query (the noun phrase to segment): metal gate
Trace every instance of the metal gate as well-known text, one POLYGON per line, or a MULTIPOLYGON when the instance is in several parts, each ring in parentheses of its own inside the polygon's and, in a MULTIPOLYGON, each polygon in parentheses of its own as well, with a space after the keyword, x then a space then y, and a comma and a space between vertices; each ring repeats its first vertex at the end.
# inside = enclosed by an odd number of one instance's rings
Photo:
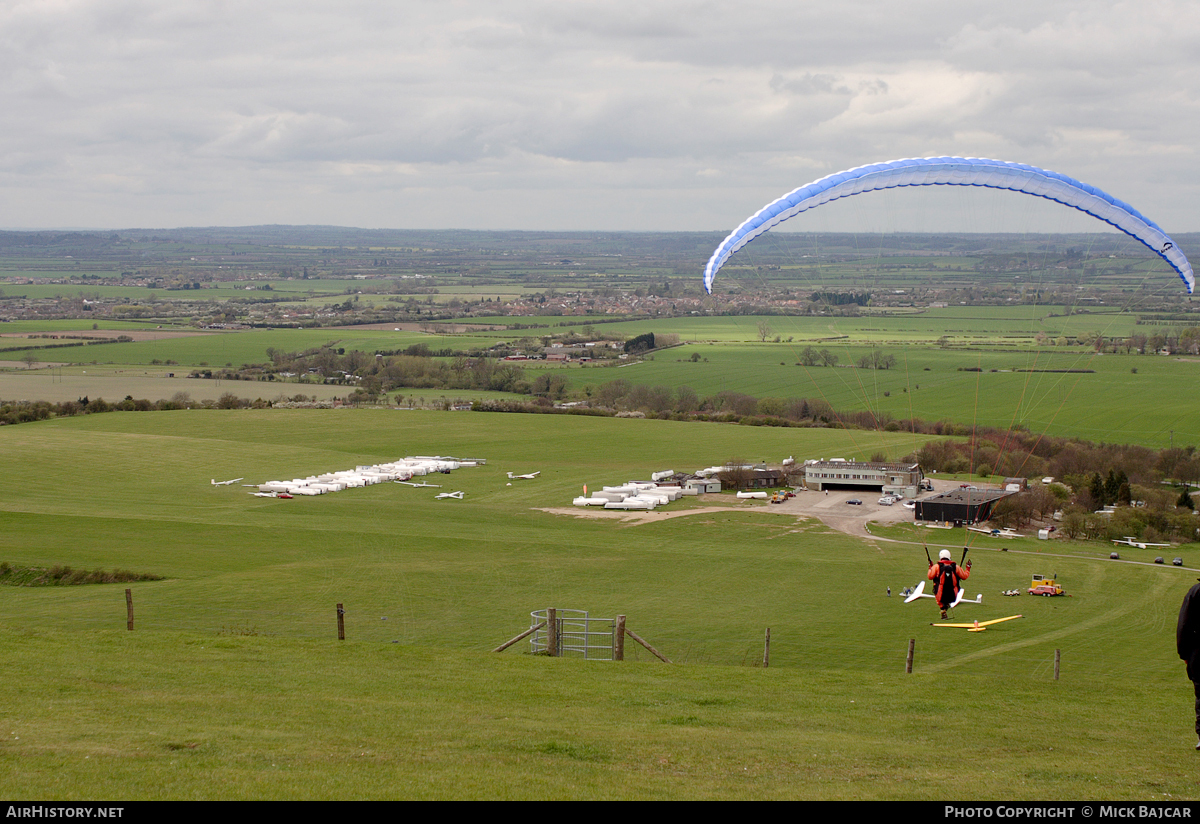
MULTIPOLYGON (((579 657, 591 660, 613 660, 613 639, 615 618, 591 618, 584 610, 556 609, 557 647, 553 654, 559 657, 579 657)), ((535 631, 530 637, 531 651, 535 654, 549 654, 550 628, 546 626, 535 631)), ((548 622, 548 608, 531 612, 531 627, 543 622, 548 622)))

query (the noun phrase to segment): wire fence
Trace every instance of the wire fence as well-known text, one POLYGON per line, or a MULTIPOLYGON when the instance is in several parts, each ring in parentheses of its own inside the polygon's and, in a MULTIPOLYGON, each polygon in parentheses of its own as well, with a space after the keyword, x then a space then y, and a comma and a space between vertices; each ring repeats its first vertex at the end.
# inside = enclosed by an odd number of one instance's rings
MULTIPOLYGON (((788 624, 772 626, 768 659, 766 632, 693 633, 651 622, 634 622, 637 632, 675 664, 905 672, 909 640, 914 640, 913 673, 971 671, 1038 680, 1053 679, 1056 651, 1061 657, 1061 679, 1182 677, 1182 663, 1175 658, 1173 616, 1147 606, 1135 621, 1080 630, 1061 629, 1047 633, 1028 633, 1016 622, 968 636, 965 630, 925 627, 912 630, 881 624, 853 628, 788 624)), ((252 597, 197 603, 194 592, 179 598, 169 581, 143 585, 90 587, 86 598, 78 597, 79 587, 0 590, 1 624, 10 631, 49 630, 72 631, 125 630, 129 619, 124 590, 131 591, 133 633, 169 632, 237 636, 256 635, 336 641, 338 628, 337 596, 322 602, 256 603, 252 597)), ((439 644, 449 649, 490 650, 522 626, 501 610, 482 610, 463 619, 468 607, 458 606, 454 615, 406 609, 401 605, 343 599, 346 639, 358 643, 397 643, 424 646, 439 644)), ((615 617, 594 617, 585 610, 559 610, 558 655, 608 662, 613 658, 615 617)), ((546 655, 548 637, 544 629, 513 650, 546 655)), ((654 662, 654 654, 634 643, 624 645, 625 660, 654 662)), ((546 619, 545 609, 530 612, 528 627, 546 619)))

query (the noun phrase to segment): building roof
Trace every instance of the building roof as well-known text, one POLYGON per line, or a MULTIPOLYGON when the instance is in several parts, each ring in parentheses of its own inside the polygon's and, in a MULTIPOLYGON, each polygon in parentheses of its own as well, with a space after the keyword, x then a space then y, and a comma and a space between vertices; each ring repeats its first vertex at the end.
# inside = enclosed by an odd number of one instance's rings
POLYGON ((804 467, 823 468, 848 468, 895 472, 911 472, 919 469, 919 463, 891 463, 844 461, 815 461, 811 463, 806 463, 804 467))
POLYGON ((935 503, 973 505, 994 501, 1012 494, 1008 491, 1000 489, 975 489, 969 490, 960 488, 923 499, 920 503, 935 503))

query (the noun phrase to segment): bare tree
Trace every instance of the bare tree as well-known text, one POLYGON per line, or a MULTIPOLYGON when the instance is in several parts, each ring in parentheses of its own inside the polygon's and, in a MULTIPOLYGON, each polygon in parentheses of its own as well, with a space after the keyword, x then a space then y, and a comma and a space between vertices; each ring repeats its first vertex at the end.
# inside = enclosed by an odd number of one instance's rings
POLYGON ((752 476, 752 472, 743 458, 737 457, 731 457, 726 461, 723 469, 718 473, 718 477, 721 481, 723 488, 732 488, 740 491, 745 488, 752 476))

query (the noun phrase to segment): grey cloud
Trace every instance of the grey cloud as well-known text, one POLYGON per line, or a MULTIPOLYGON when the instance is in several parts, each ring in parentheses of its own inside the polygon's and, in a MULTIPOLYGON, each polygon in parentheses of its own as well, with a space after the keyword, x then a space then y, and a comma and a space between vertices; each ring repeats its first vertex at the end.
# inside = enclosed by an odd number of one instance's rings
POLYGON ((984 2, 696 2, 358 2, 156 3, 137 0, 68 0, 61 4, 18 4, 0 9, 0 86, 6 101, 6 129, 0 135, 0 181, 10 193, 0 225, 142 225, 217 222, 344 222, 347 214, 371 217, 367 225, 422 225, 495 226, 494 203, 504 202, 504 220, 547 221, 514 227, 631 228, 631 202, 654 203, 662 228, 713 228, 731 223, 730 197, 774 196, 829 171, 910 154, 997 154, 1063 171, 1142 203, 1162 203, 1162 213, 1191 228, 1198 176, 1193 139, 1199 115, 1196 87, 1200 14, 1181 0, 1150 4, 1053 0, 1000 7, 984 2), (565 214, 561 203, 581 191, 591 193, 587 213, 565 214))
POLYGON ((807 72, 797 78, 791 78, 778 74, 772 76, 769 84, 772 90, 805 96, 824 94, 852 95, 849 87, 841 83, 838 76, 831 74, 813 74, 807 72))

